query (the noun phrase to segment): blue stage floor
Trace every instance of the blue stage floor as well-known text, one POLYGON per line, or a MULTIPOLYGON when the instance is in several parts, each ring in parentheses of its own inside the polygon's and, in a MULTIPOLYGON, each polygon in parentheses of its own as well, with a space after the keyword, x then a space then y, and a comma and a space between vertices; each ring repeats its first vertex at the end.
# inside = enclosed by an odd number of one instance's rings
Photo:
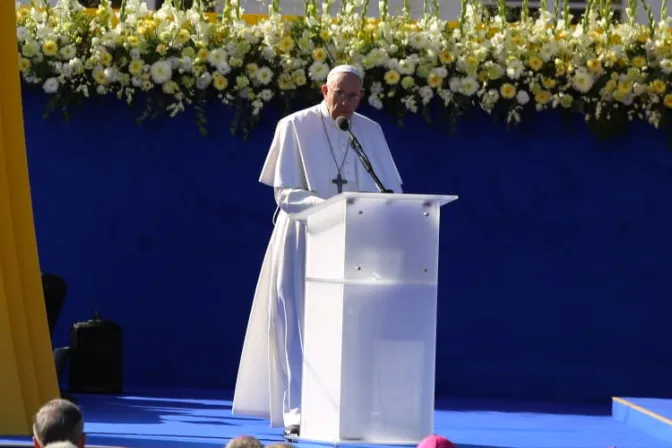
POLYGON ((672 444, 672 399, 646 398, 632 398, 614 397, 612 407, 612 412, 614 419, 627 425, 641 432, 654 436, 658 439, 672 444))
MULTIPOLYGON (((612 417, 609 403, 602 406, 568 406, 497 401, 447 399, 437 401, 436 422, 436 433, 445 436, 463 448, 669 448, 672 444, 644 432, 612 417)), ((266 443, 282 442, 281 429, 270 429, 266 421, 230 415, 230 393, 199 391, 174 391, 170 393, 151 393, 135 394, 122 397, 104 396, 77 396, 85 416, 90 445, 164 448, 179 447, 190 448, 222 446, 232 438, 242 434, 254 435, 266 443)), ((28 438, 0 438, 0 443, 28 442, 28 438)), ((298 443, 299 447, 310 448, 310 444, 298 443)))

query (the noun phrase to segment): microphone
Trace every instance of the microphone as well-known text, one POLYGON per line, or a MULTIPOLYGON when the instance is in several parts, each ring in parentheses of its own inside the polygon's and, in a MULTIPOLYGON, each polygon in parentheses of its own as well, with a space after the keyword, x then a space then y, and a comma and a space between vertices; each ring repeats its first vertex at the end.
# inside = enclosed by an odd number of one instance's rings
POLYGON ((338 116, 335 121, 339 129, 349 134, 351 147, 354 149, 360 161, 373 180, 380 193, 393 193, 393 191, 386 189, 374 171, 371 163, 358 140, 352 132, 350 128, 350 123, 344 116, 338 116))

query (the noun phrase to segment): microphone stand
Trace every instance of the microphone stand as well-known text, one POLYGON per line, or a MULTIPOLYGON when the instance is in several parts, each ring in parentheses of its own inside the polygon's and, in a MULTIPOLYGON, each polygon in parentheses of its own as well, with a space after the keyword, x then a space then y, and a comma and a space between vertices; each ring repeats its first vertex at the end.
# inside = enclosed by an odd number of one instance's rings
POLYGON ((386 189, 378 177, 373 169, 372 165, 363 150, 360 143, 358 141, 354 136, 351 131, 347 131, 350 135, 349 141, 351 146, 354 150, 359 159, 366 170, 372 178, 376 186, 380 193, 393 193, 393 190, 386 189))

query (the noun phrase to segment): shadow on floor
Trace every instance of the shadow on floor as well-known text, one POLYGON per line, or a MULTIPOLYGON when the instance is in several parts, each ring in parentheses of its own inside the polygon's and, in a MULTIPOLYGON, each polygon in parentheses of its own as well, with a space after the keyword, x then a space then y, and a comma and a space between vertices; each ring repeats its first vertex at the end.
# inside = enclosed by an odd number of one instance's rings
POLYGON ((476 411, 480 412, 487 411, 506 413, 531 413, 557 415, 611 416, 611 402, 597 403, 588 403, 568 404, 552 402, 517 402, 512 400, 498 399, 477 399, 455 398, 443 398, 435 400, 435 410, 463 412, 476 411))

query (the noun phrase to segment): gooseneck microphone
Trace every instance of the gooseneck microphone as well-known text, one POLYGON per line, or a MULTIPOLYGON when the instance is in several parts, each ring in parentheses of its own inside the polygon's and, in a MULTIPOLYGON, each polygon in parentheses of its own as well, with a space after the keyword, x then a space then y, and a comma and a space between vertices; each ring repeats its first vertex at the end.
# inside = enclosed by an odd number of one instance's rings
POLYGON ((340 116, 335 120, 339 129, 349 134, 350 145, 354 150, 365 169, 372 178, 379 192, 384 193, 393 193, 393 191, 386 189, 376 174, 369 159, 366 155, 360 143, 351 130, 349 121, 344 116, 340 116))

